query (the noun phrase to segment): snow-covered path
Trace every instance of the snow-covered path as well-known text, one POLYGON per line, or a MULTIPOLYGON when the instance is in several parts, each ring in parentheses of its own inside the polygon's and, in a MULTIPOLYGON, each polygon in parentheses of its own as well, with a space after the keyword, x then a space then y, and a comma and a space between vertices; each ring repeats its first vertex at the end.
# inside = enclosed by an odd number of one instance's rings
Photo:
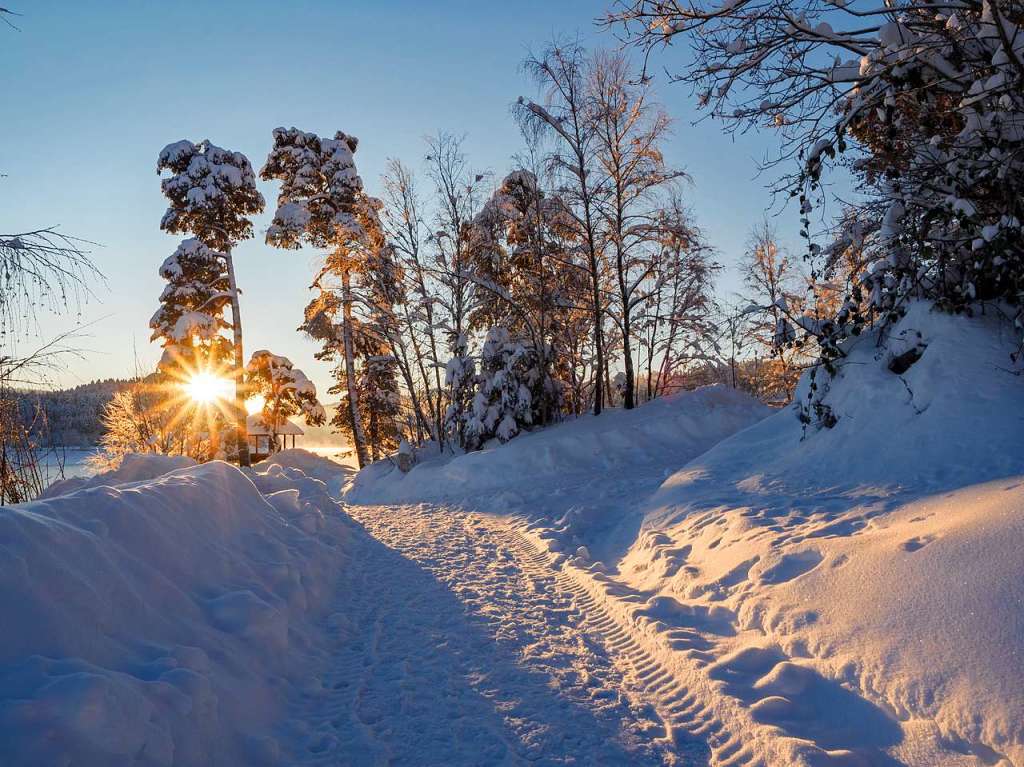
POLYGON ((319 660, 322 673, 295 704, 290 742, 301 744, 291 756, 298 764, 520 764, 639 765, 707 762, 706 750, 700 739, 673 732, 643 690, 657 684, 656 669, 588 596, 569 587, 505 520, 438 506, 354 507, 347 509, 368 531, 357 555, 360 566, 345 573, 338 590, 339 604, 346 606, 327 619, 332 645, 319 660))

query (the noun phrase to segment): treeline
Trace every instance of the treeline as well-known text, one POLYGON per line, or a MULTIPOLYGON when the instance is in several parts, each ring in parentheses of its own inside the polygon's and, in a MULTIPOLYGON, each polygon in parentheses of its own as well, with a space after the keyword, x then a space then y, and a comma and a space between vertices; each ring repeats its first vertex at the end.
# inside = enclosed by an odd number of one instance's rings
POLYGON ((59 390, 18 390, 14 392, 21 423, 34 425, 44 443, 72 447, 90 447, 99 443, 105 430, 102 421, 104 409, 117 392, 124 390, 131 384, 130 380, 110 378, 59 390))

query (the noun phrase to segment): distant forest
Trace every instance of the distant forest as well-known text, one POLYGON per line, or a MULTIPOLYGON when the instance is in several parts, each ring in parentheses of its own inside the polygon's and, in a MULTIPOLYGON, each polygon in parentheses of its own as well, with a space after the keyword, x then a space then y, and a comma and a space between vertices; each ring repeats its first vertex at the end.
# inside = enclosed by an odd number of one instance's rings
MULTIPOLYGON (((38 407, 44 412, 49 429, 49 435, 40 435, 44 442, 71 447, 91 447, 98 444, 103 432, 101 420, 104 408, 116 392, 129 386, 132 380, 112 378, 94 381, 71 388, 59 390, 22 390, 17 393, 23 423, 33 423, 38 407)), ((303 441, 306 446, 329 446, 345 444, 344 438, 333 432, 332 426, 312 427, 302 424, 306 436, 303 441)), ((325 405, 329 415, 333 415, 337 407, 336 403, 325 405)))
POLYGON ((72 447, 90 447, 98 442, 102 434, 101 416, 104 408, 116 392, 132 383, 126 379, 112 379, 99 380, 62 390, 24 390, 17 393, 20 409, 25 423, 31 423, 39 407, 45 413, 50 433, 45 439, 56 444, 72 447))

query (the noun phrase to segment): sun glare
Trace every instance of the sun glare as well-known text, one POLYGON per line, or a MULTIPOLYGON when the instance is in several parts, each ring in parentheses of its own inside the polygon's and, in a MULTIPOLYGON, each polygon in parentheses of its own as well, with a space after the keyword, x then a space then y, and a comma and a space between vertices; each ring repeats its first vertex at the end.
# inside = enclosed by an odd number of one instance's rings
POLYGON ((189 398, 198 403, 209 404, 226 398, 230 395, 231 382, 207 372, 199 372, 192 376, 184 385, 189 398))
POLYGON ((265 398, 261 395, 257 395, 247 399, 245 404, 247 413, 251 415, 261 412, 265 404, 265 398))

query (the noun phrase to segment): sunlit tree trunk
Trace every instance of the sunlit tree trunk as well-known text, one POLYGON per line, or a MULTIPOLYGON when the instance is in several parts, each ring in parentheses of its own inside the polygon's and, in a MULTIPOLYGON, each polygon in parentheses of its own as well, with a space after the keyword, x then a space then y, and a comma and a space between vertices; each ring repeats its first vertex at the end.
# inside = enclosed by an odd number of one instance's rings
POLYGON ((227 248, 225 254, 231 297, 234 369, 232 377, 234 381, 234 405, 235 439, 239 466, 247 467, 251 465, 248 443, 245 402, 246 398, 244 373, 245 369, 242 328, 240 315, 239 298, 231 249, 227 248))
POLYGON ((343 319, 342 328, 348 397, 353 439, 359 466, 361 469, 370 462, 367 447, 366 439, 361 420, 355 366, 355 355, 352 325, 353 319, 352 307, 353 299, 351 285, 351 273, 346 269, 342 275, 342 285, 343 319))

